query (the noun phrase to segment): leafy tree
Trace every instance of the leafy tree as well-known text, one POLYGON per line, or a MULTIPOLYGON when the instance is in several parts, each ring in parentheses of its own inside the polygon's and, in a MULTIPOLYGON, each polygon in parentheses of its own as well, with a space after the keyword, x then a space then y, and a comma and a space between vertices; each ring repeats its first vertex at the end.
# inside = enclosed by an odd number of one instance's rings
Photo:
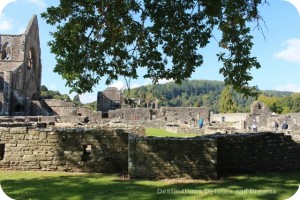
POLYGON ((66 101, 70 102, 70 97, 68 95, 64 94, 62 95, 54 95, 52 99, 54 99, 66 101))
POLYGON ((98 84, 103 77, 107 77, 106 84, 110 84, 113 80, 117 80, 120 75, 127 79, 138 77, 137 68, 146 68, 144 78, 151 78, 154 84, 160 79, 173 79, 176 83, 180 83, 191 76, 195 69, 203 64, 203 57, 198 49, 204 48, 210 41, 213 36, 212 30, 219 30, 223 33, 218 45, 225 50, 216 55, 224 64, 220 71, 224 76, 226 84, 233 85, 234 89, 247 95, 254 94, 253 89, 248 83, 253 78, 249 72, 251 68, 261 68, 255 57, 251 57, 252 39, 250 25, 253 21, 259 26, 260 15, 258 9, 259 5, 265 4, 268 0, 204 0, 200 1, 190 0, 183 1, 157 0, 126 0, 122 1, 96 0, 60 0, 60 4, 56 7, 49 7, 42 15, 50 25, 55 25, 58 29, 52 33, 53 40, 49 42, 52 51, 56 56, 57 64, 53 70, 59 74, 66 80, 66 85, 72 88, 71 90, 80 93, 92 91, 92 87, 98 84))
POLYGON ((92 101, 94 102, 87 103, 83 105, 85 107, 91 110, 96 111, 97 109, 97 101, 92 101))
POLYGON ((59 91, 55 91, 49 90, 48 89, 46 86, 42 85, 41 88, 41 97, 45 99, 57 99, 61 100, 70 101, 70 97, 66 94, 60 94, 60 92, 59 91))
POLYGON ((233 113, 237 111, 237 104, 233 98, 233 92, 231 87, 230 86, 226 86, 222 92, 220 98, 219 107, 219 111, 222 113, 233 113))
POLYGON ((276 96, 269 97, 264 95, 260 95, 258 98, 258 100, 264 102, 270 109, 272 111, 276 113, 277 113, 281 114, 283 111, 283 106, 281 102, 280 103, 280 98, 278 97, 274 97, 276 96))
POLYGON ((293 104, 292 97, 290 94, 289 96, 287 96, 280 98, 280 104, 281 104, 283 109, 282 114, 284 114, 292 112, 292 108, 293 104))
POLYGON ((291 95, 292 99, 292 109, 291 107, 292 112, 300 112, 300 93, 295 93, 291 95))
POLYGON ((43 92, 47 92, 48 90, 48 88, 44 85, 42 85, 40 89, 42 93, 43 92))
POLYGON ((199 101, 197 101, 194 103, 194 107, 200 107, 200 105, 199 101))

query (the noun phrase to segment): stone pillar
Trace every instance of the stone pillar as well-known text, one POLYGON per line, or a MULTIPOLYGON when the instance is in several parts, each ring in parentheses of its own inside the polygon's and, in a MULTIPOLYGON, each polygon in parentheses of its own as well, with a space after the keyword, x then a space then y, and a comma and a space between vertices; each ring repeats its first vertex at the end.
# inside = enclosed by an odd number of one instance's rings
POLYGON ((10 115, 10 109, 11 93, 11 87, 12 77, 12 73, 11 71, 7 71, 5 72, 4 73, 4 86, 3 90, 4 100, 2 107, 2 114, 8 116, 10 115))
POLYGON ((155 103, 155 109, 158 109, 159 100, 156 98, 155 103))

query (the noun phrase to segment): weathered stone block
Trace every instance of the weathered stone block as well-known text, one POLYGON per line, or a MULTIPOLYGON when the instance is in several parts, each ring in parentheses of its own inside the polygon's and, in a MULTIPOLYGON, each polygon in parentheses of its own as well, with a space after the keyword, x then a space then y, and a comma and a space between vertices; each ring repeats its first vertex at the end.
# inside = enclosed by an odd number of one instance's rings
POLYGON ((27 132, 27 128, 25 127, 26 128, 22 127, 17 127, 15 128, 10 128, 10 134, 26 134, 27 132))
POLYGON ((24 155, 23 157, 23 161, 28 162, 38 161, 37 160, 37 159, 35 155, 24 155))

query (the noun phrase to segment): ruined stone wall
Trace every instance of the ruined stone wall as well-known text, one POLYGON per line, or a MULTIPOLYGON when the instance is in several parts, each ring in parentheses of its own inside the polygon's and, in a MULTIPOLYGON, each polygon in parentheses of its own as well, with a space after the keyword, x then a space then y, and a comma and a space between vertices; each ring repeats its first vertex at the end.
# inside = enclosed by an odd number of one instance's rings
POLYGON ((211 179, 216 179, 217 177, 216 169, 217 165, 217 140, 211 139, 191 138, 180 139, 176 138, 134 137, 129 137, 129 164, 128 169, 130 178, 148 178, 152 179, 173 178, 211 179))
POLYGON ((20 35, 14 35, 0 34, 0 43, 2 47, 1 51, 0 60, 3 62, 0 62, 0 71, 9 71, 13 69, 15 69, 14 66, 14 62, 16 62, 20 61, 22 62, 24 58, 24 44, 25 36, 24 34, 20 35), (5 51, 5 56, 4 53, 4 49, 5 51), (10 61, 15 61, 13 62, 9 62, 10 61), (12 68, 8 68, 10 67, 14 67, 12 68))
POLYGON ((94 111, 89 109, 85 107, 77 107, 77 114, 80 114, 82 116, 86 116, 95 117, 99 115, 99 113, 95 112, 94 111))
POLYGON ((167 121, 183 123, 190 124, 194 124, 198 122, 199 118, 199 116, 202 116, 204 120, 204 124, 208 123, 209 121, 209 111, 207 108, 191 107, 162 107, 159 112, 156 118, 167 121))
POLYGON ((27 99, 36 100, 40 98, 41 75, 41 62, 40 58, 41 52, 40 48, 39 35, 37 16, 33 16, 24 34, 18 35, 4 35, 0 34, 0 75, 1 77, 0 86, 3 98, 1 98, 1 115, 30 115, 31 103, 27 99))
POLYGON ((300 170, 300 143, 295 142, 290 135, 285 135, 282 133, 277 133, 265 132, 267 133, 243 134, 234 134, 214 136, 212 138, 218 139, 218 172, 219 176, 229 173, 238 173, 261 172, 287 171, 294 170, 300 170))
POLYGON ((221 113, 217 114, 211 113, 210 116, 210 122, 230 122, 245 121, 247 117, 250 114, 246 113, 221 113))
POLYGON ((209 122, 209 111, 207 108, 189 107, 163 107, 159 109, 139 108, 125 108, 114 110, 110 110, 108 113, 108 118, 114 118, 128 120, 134 120, 132 121, 141 120, 148 121, 147 124, 150 121, 155 121, 154 124, 158 121, 167 123, 172 122, 182 124, 186 124, 197 127, 198 117, 199 119, 199 113, 204 119, 205 124, 209 122))
POLYGON ((122 94, 117 88, 113 87, 108 87, 102 92, 98 92, 97 99, 97 111, 107 112, 110 110, 114 110, 119 109, 121 108, 122 100, 122 94))
POLYGON ((270 130, 274 130, 274 120, 276 120, 279 124, 280 125, 279 130, 281 130, 282 125, 283 121, 286 121, 289 127, 288 126, 288 131, 292 131, 290 130, 296 131, 300 131, 300 113, 287 113, 289 114, 278 115, 274 115, 270 116, 267 120, 267 124, 266 125, 269 129, 270 130))
POLYGON ((108 113, 108 118, 113 118, 129 120, 134 120, 132 121, 141 120, 150 120, 151 118, 151 110, 146 108, 121 108, 123 109, 111 110, 108 113))
POLYGON ((206 129, 202 128, 201 129, 196 126, 192 126, 188 124, 179 124, 181 125, 175 124, 168 124, 165 126, 165 130, 172 133, 187 134, 196 134, 201 135, 205 134, 206 129))
POLYGON ((5 128, 0 128, 0 146, 4 147, 4 154, 0 161, 0 168, 4 169, 25 170, 47 170, 70 171, 83 171, 106 172, 120 172, 127 171, 128 165, 128 132, 118 129, 83 129, 78 128, 60 129, 29 129, 25 127, 5 128))
POLYGON ((46 104, 53 110, 55 114, 62 116, 78 115, 77 114, 77 110, 74 104, 73 103, 60 100, 54 99, 45 99, 46 104))
POLYGON ((145 120, 126 120, 117 118, 115 119, 111 119, 103 118, 97 121, 102 124, 121 124, 133 126, 140 126, 146 128, 152 128, 165 129, 166 127, 166 122, 164 121, 145 120))
POLYGON ((70 172, 89 171, 98 172, 129 173, 131 178, 182 178, 205 179, 215 179, 229 173, 244 173, 300 170, 300 143, 293 140, 290 135, 285 135, 281 133, 272 133, 228 134, 217 134, 191 138, 142 137, 133 134, 144 134, 144 128, 130 126, 117 128, 106 126, 95 128, 63 128, 53 127, 43 128, 44 124, 41 120, 53 122, 53 117, 34 117, 30 118, 18 117, 13 124, 10 118, 3 118, 0 127, 0 169, 27 170, 72 171, 70 172), (37 121, 35 126, 29 121, 37 121))

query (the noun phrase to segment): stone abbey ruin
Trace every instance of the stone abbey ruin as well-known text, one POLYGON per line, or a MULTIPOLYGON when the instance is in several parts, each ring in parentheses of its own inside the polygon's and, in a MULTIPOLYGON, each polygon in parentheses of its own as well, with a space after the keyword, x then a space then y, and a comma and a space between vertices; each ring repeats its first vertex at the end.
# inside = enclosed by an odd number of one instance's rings
POLYGON ((11 170, 32 170, 86 172, 121 173, 132 178, 173 178, 216 179, 228 173, 244 173, 300 170, 300 144, 299 133, 300 113, 292 113, 284 115, 278 115, 270 111, 266 105, 261 102, 254 102, 249 113, 214 114, 206 108, 186 107, 164 107, 158 108, 158 100, 134 99, 125 99, 120 91, 112 87, 98 93, 97 102, 97 113, 82 107, 76 107, 72 103, 58 100, 45 100, 40 97, 41 75, 41 62, 37 16, 33 16, 24 34, 18 35, 0 35, 0 133, 0 169, 11 170), (146 127, 165 129, 171 132, 182 133, 194 133, 200 136, 187 138, 161 137, 145 137, 145 131, 146 127), (274 120, 281 124, 285 120, 289 125, 288 130, 274 130, 274 120), (204 128, 199 129, 197 123, 200 116, 204 118, 204 128), (251 127, 254 122, 258 126, 258 132, 252 132, 251 127))
MULTIPOLYGON (((40 57, 40 50, 39 35, 37 17, 33 17, 28 26, 24 34, 18 35, 0 35, 0 102, 1 100, 0 109, 0 114, 8 116, 21 114, 24 115, 32 115, 35 111, 33 103, 39 105, 38 101, 40 96, 41 76, 41 71, 42 69, 40 57)), ((37 112, 35 113, 40 114, 41 113, 37 112)))

